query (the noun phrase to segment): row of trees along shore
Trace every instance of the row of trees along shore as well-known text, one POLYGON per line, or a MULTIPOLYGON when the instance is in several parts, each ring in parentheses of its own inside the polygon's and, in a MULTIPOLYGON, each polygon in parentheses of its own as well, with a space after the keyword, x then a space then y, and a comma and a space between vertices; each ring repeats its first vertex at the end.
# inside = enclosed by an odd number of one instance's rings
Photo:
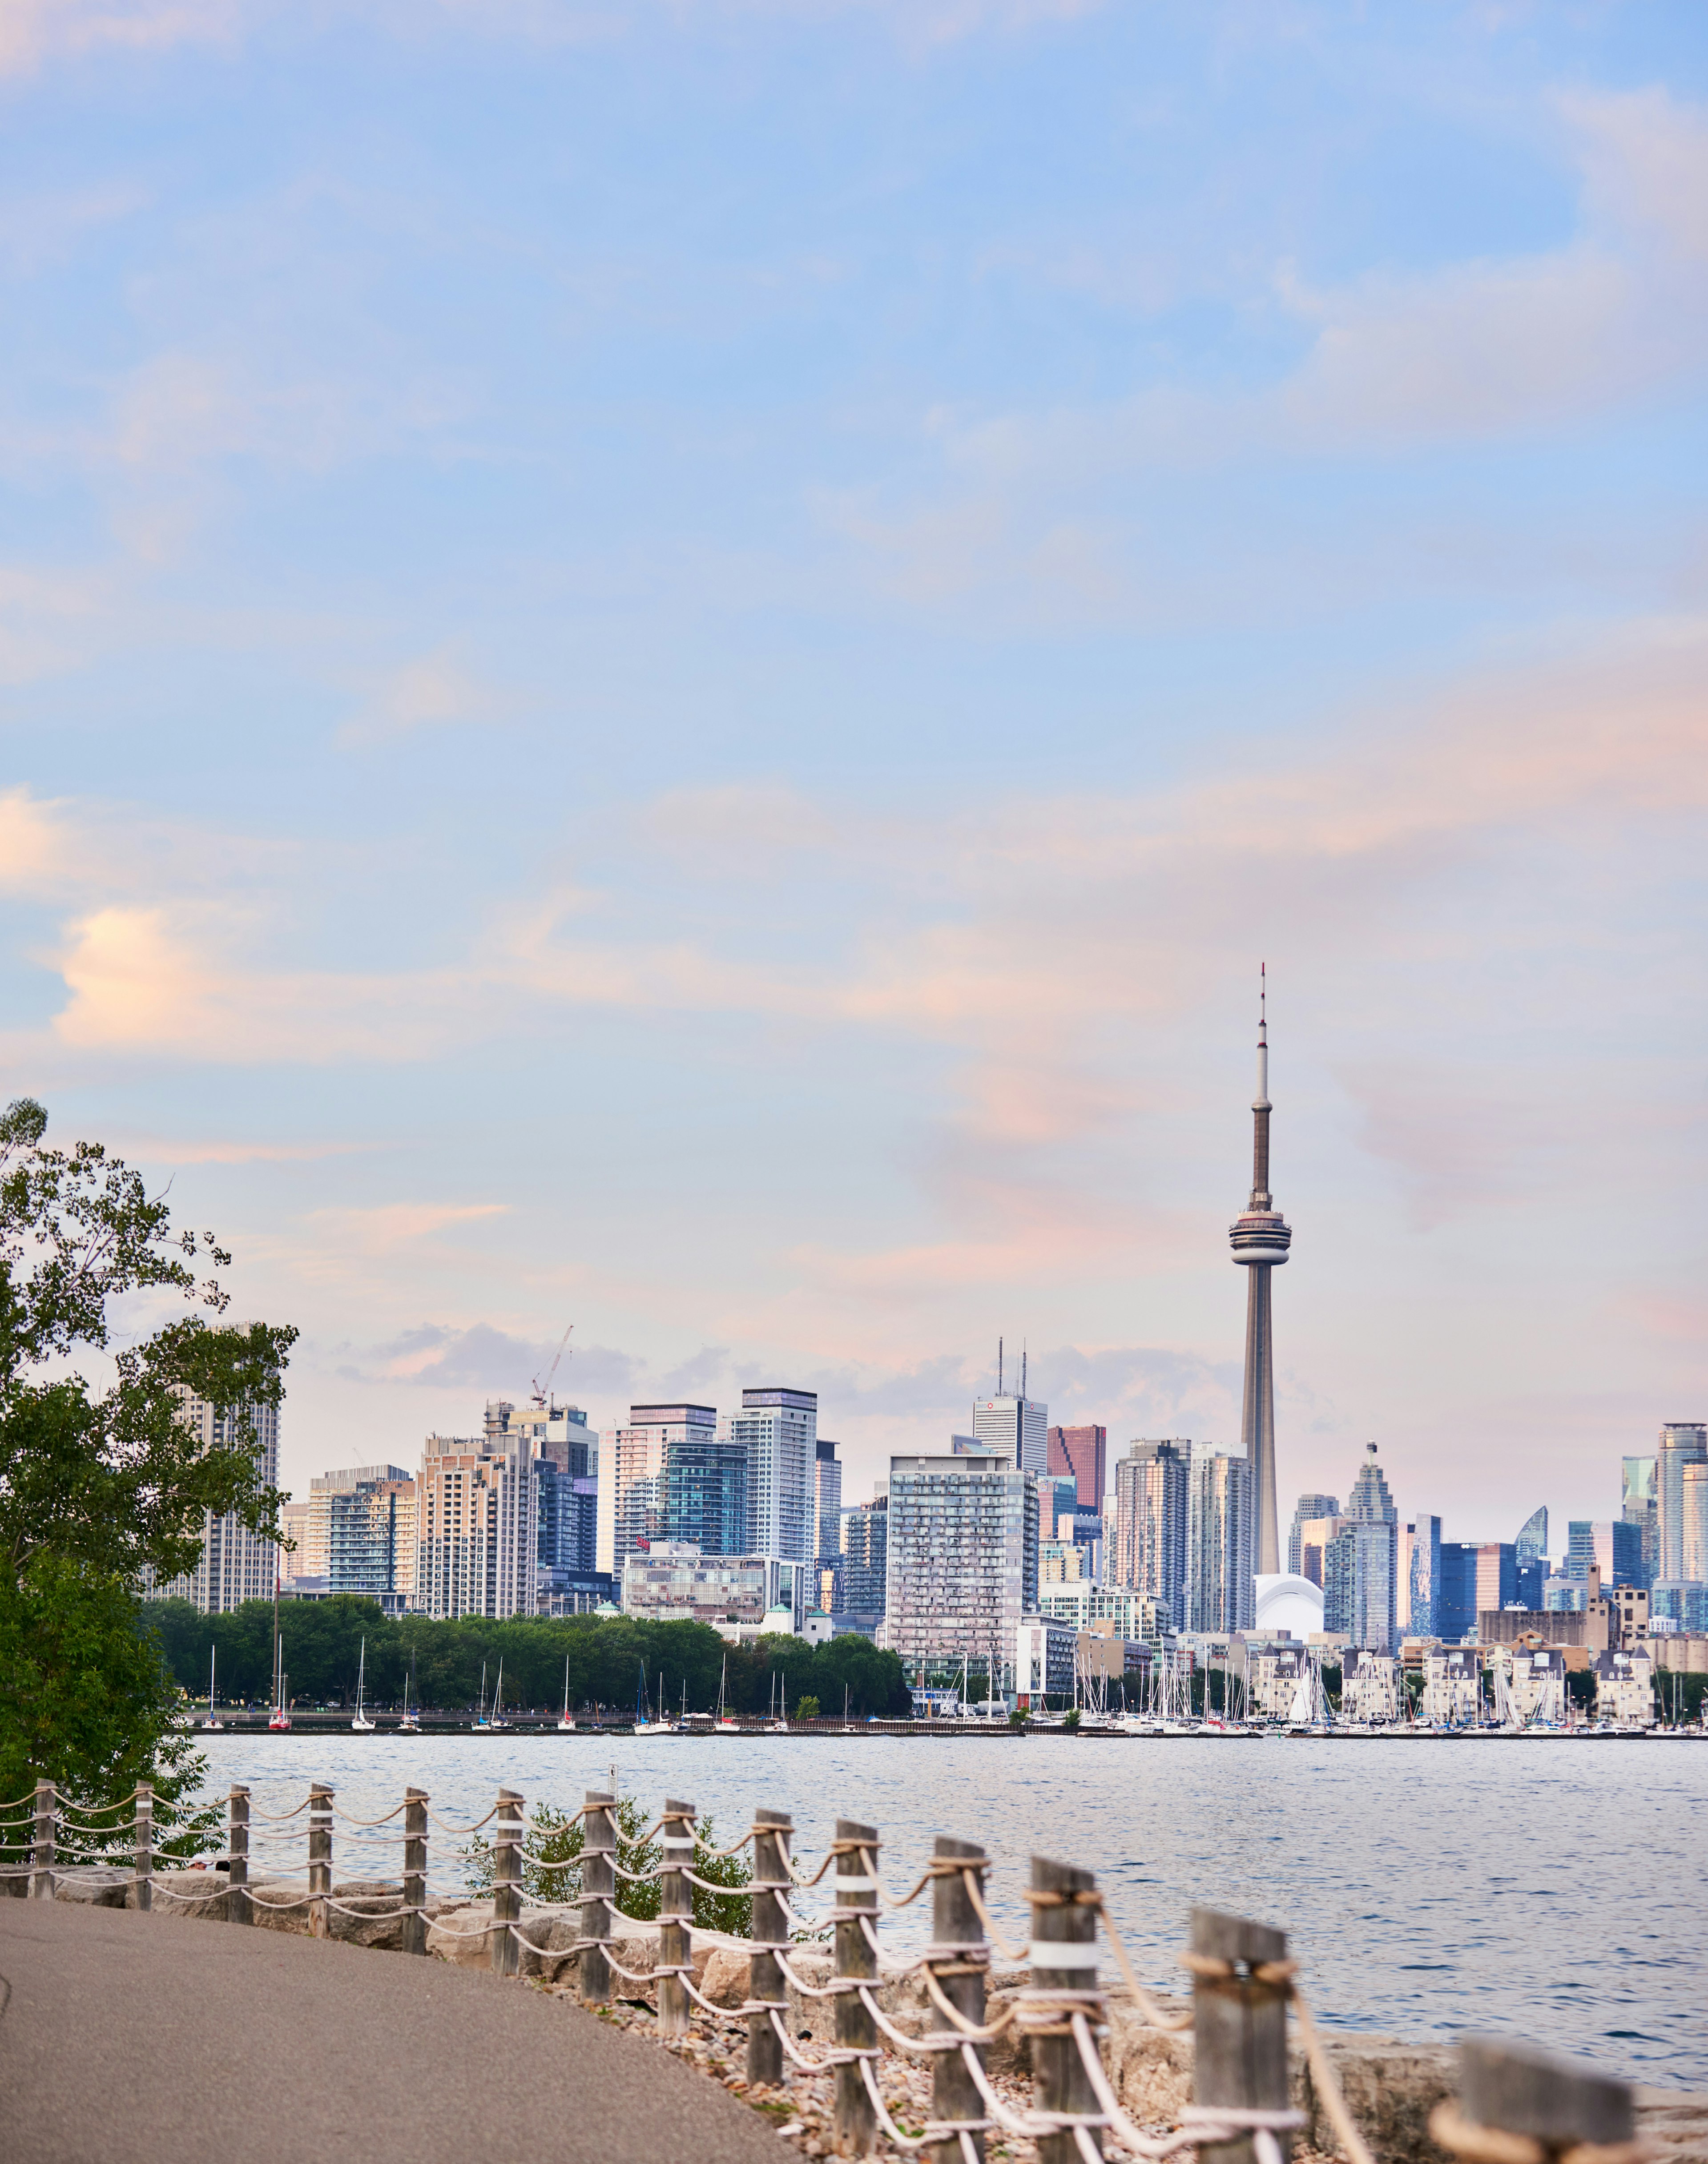
MULTIPOLYGON (((912 1704, 899 1657, 852 1635, 816 1647, 789 1636, 732 1646, 708 1625, 691 1620, 649 1621, 629 1617, 435 1620, 418 1615, 388 1616, 370 1599, 340 1595, 323 1601, 286 1603, 280 1615, 288 1694, 297 1704, 353 1704, 364 1640, 366 1699, 376 1706, 401 1705, 407 1681, 411 1704, 448 1712, 476 1707, 484 1669, 489 1695, 502 1660, 504 1707, 545 1710, 562 1706, 566 1661, 570 1707, 633 1710, 643 1665, 654 1707, 680 1714, 685 1696, 688 1711, 713 1712, 727 1660, 726 1707, 733 1715, 763 1715, 771 1706, 774 1673, 780 1673, 791 1714, 810 1698, 828 1715, 906 1715, 912 1704)), ((145 1611, 177 1683, 192 1696, 207 1692, 211 1652, 217 1647, 218 1688, 223 1700, 265 1703, 272 1691, 274 1606, 255 1602, 218 1615, 205 1615, 183 1600, 151 1604, 145 1611)))

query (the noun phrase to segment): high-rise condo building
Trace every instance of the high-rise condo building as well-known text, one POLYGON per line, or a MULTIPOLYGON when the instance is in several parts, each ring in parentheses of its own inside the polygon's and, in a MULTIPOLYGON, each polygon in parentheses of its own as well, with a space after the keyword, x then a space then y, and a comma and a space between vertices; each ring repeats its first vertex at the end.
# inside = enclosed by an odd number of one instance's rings
POLYGON ((1681 1527, 1680 1550, 1682 1580, 1691 1585, 1708 1584, 1708 1463, 1695 1461, 1685 1464, 1680 1472, 1681 1527))
POLYGON ((1267 1091, 1266 971, 1262 980, 1256 1095, 1253 1103, 1253 1177, 1248 1207, 1229 1230, 1234 1262, 1248 1271, 1242 1447, 1251 1473, 1253 1528, 1252 1556, 1254 1574, 1267 1575, 1280 1572, 1275 1454, 1271 1288, 1272 1270, 1288 1261, 1291 1234, 1282 1216, 1274 1209, 1269 1183, 1270 1104, 1267 1091))
POLYGON ((490 1408, 488 1431, 475 1439, 429 1436, 424 1446, 418 1489, 418 1542, 415 1605, 429 1616, 444 1619, 469 1615, 497 1618, 534 1614, 539 1584, 539 1487, 533 1438, 491 1424, 490 1408))
POLYGON ((748 1552, 804 1563, 812 1561, 817 1542, 817 1395, 812 1392, 770 1386, 744 1389, 742 1411, 727 1423, 727 1439, 746 1447, 748 1465, 748 1552))
POLYGON ((1075 1484, 1078 1509, 1087 1513, 1101 1513, 1106 1490, 1107 1431, 1103 1426, 1089 1425, 1076 1426, 1052 1426, 1047 1429, 1047 1471, 1054 1475, 1071 1477, 1075 1484))
MULTIPOLYGON (((205 1614, 224 1613, 250 1600, 272 1599, 282 1553, 276 1542, 251 1532, 236 1512, 218 1514, 204 1512, 202 1549, 192 1570, 162 1584, 145 1582, 145 1598, 187 1599, 205 1614)), ((258 1402, 224 1414, 201 1398, 185 1392, 181 1416, 204 1451, 246 1440, 254 1452, 261 1484, 275 1488, 278 1483, 278 1406, 258 1402)))
POLYGON ((1252 1517, 1254 1487, 1249 1460, 1194 1444, 1189 1471, 1186 1628, 1197 1632, 1223 1633, 1253 1628, 1255 1587, 1252 1561, 1252 1517))
POLYGON ((974 1401, 973 1438, 980 1447, 1005 1452, 1016 1468, 1037 1475, 1049 1471, 1048 1406, 1025 1396, 1001 1391, 995 1396, 974 1401))
POLYGON ((1621 1459, 1621 1515, 1626 1521, 1638 1526, 1642 1538, 1642 1577, 1638 1583, 1644 1590, 1652 1587, 1658 1567, 1658 1530, 1656 1487, 1657 1458, 1653 1455, 1626 1457, 1621 1459))
POLYGON ((1443 1542, 1441 1549, 1441 1588, 1434 1634, 1448 1643, 1457 1643, 1476 1627, 1479 1615, 1513 1605, 1516 1598, 1516 1544, 1510 1542, 1443 1542))
POLYGON ((833 1561, 839 1555, 842 1486, 842 1468, 837 1456, 838 1445, 833 1441, 819 1437, 816 1442, 816 1486, 814 1557, 821 1561, 833 1561))
POLYGON ((1039 1541, 1053 1542, 1063 1537, 1072 1540, 1078 1506, 1076 1482, 1070 1474, 1049 1473, 1037 1477, 1039 1506, 1039 1541), (1070 1521, 1064 1536, 1060 1527, 1064 1516, 1070 1521))
MULTIPOLYGON (((1340 1508, 1338 1499, 1328 1494, 1306 1493, 1298 1498, 1290 1531, 1286 1570, 1294 1576, 1303 1575, 1302 1529, 1307 1522, 1337 1516, 1340 1508)), ((1321 1584, 1320 1570, 1311 1582, 1321 1584)))
POLYGON ((732 1556, 744 1553, 748 1526, 749 1452, 742 1442, 718 1439, 713 1428, 705 1426, 673 1436, 665 1445, 663 1477, 665 1536, 669 1542, 692 1544, 702 1556, 732 1556))
POLYGON ((1348 1497, 1343 1528, 1330 1544, 1324 1556, 1324 1629, 1346 1635, 1353 1647, 1386 1655, 1394 1652, 1397 1634, 1399 1534, 1397 1513, 1377 1459, 1377 1447, 1372 1442, 1348 1497))
POLYGON ((1325 1585, 1325 1560, 1330 1544, 1343 1531, 1348 1521, 1337 1512, 1327 1516, 1301 1521, 1298 1527, 1300 1565, 1297 1573, 1319 1587, 1325 1585))
POLYGON ((306 1499, 286 1501, 280 1508, 280 1525, 284 1541, 291 1545, 281 1547, 279 1563, 281 1578, 287 1584, 296 1578, 323 1577, 325 1569, 323 1547, 316 1560, 312 1552, 309 1501, 306 1499))
POLYGON ((882 1618, 886 1598, 888 1497, 884 1494, 870 1503, 848 1508, 841 1515, 841 1603, 843 1612, 856 1615, 882 1618))
POLYGON ((1193 1447, 1187 1439, 1135 1441, 1116 1466, 1115 1510, 1109 1576, 1112 1583, 1154 1598, 1175 1628, 1185 1627, 1187 1609, 1190 1468, 1193 1447))
POLYGON ((1036 1475, 1015 1468, 1004 1452, 985 1457, 960 1452, 892 1457, 888 1489, 886 1641, 909 1670, 959 1662, 963 1657, 1000 1665, 1011 1657, 1020 1619, 1036 1611, 1038 1585, 1036 1475))
POLYGON ((1516 1554, 1520 1565, 1547 1557, 1548 1551, 1548 1514, 1546 1505, 1537 1508, 1519 1529, 1515 1543, 1516 1554))
POLYGON ((713 1407, 681 1402, 631 1406, 628 1425, 602 1432, 599 1442, 596 1549, 596 1569, 620 1575, 624 1561, 640 1544, 666 1536, 665 1462, 670 1445, 709 1445, 717 1440, 717 1415, 713 1407))
POLYGON ((1708 1462, 1708 1426, 1694 1421, 1665 1424, 1660 1430, 1655 1476, 1658 1526, 1658 1579, 1684 1580, 1693 1575, 1684 1568, 1685 1528, 1684 1476, 1687 1467, 1708 1462))
POLYGON ((588 1426, 584 1410, 549 1400, 535 1401, 519 1410, 506 1400, 490 1401, 486 1424, 489 1434, 506 1430, 527 1437, 534 1452, 538 1500, 537 1553, 540 1612, 572 1612, 594 1604, 599 1595, 592 1583, 596 1564, 598 1437, 588 1426))
POLYGON ((401 1610, 414 1605, 418 1559, 418 1493, 416 1479, 403 1468, 387 1464, 330 1472, 311 1480, 309 1504, 310 1544, 314 1553, 323 1559, 327 1592, 367 1596, 392 1610, 401 1610))

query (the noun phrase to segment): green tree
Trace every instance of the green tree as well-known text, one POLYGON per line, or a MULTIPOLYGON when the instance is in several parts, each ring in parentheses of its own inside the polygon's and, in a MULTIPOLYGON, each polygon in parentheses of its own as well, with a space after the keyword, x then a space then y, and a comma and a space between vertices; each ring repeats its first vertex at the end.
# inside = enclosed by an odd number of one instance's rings
POLYGON ((150 1197, 139 1174, 93 1142, 62 1151, 46 1146, 47 1113, 34 1100, 19 1099, 0 1114, 0 1788, 10 1793, 45 1775, 91 1801, 152 1771, 166 1799, 181 1792, 199 1763, 171 1737, 175 1699, 163 1652, 137 1600, 146 1576, 169 1579, 195 1565, 207 1512, 234 1512, 255 1533, 276 1535, 278 1494, 260 1479, 248 1407, 278 1402, 295 1330, 255 1322, 236 1328, 219 1322, 229 1299, 213 1274, 231 1259, 210 1234, 173 1230, 166 1199, 150 1197), (164 1300, 182 1305, 148 1336, 115 1342, 114 1305, 141 1295, 155 1312, 164 1300), (209 1402, 223 1418, 211 1448, 181 1416, 190 1396, 209 1402), (106 1380, 93 1384, 80 1369, 91 1358, 105 1363, 106 1380))

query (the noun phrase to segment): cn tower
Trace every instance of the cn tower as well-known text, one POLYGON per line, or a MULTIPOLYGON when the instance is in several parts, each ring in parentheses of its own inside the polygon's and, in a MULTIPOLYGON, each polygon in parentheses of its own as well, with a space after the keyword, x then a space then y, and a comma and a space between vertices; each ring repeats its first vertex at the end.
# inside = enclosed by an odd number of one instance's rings
POLYGON ((1229 1228, 1233 1261, 1248 1270, 1248 1305, 1242 1437, 1245 1455, 1250 1465, 1253 1514, 1253 1573, 1259 1577, 1280 1572, 1275 1462, 1271 1289, 1272 1269, 1286 1263, 1292 1234, 1281 1215, 1273 1209, 1269 1185, 1270 1104, 1267 1088, 1266 967, 1260 967, 1260 1015, 1257 1054, 1257 1090, 1253 1105, 1253 1177, 1248 1208, 1229 1228))

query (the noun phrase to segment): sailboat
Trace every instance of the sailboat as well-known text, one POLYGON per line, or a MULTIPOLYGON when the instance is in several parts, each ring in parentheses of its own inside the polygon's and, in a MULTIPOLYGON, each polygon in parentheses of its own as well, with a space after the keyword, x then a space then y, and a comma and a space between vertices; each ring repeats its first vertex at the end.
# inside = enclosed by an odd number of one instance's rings
POLYGON ((413 1662, 412 1655, 411 1669, 405 1680, 403 1709, 399 1723, 400 1731, 405 1732, 419 1732, 418 1712, 412 1712, 409 1702, 413 1662))
POLYGON ((672 1733, 672 1725, 666 1720, 653 1720, 647 1688, 645 1667, 642 1661, 637 1694, 636 1711, 633 1731, 637 1736, 672 1733))
POLYGON ((269 1731, 281 1732, 289 1731, 292 1725, 286 1705, 285 1689, 285 1677, 282 1667, 282 1636, 276 1632, 276 1657, 274 1704, 268 1723, 269 1731))
POLYGON ((775 1716, 770 1725, 771 1732, 780 1734, 790 1733, 786 1714, 786 1672, 783 1671, 780 1677, 774 1675, 774 1694, 773 1710, 775 1716))
POLYGON ((716 1726, 717 1732, 729 1733, 739 1733, 739 1724, 728 1714, 726 1704, 728 1653, 723 1657, 718 1696, 716 1726))
POLYGON ((501 1718, 502 1668, 502 1656, 494 1687, 493 1700, 486 1725, 491 1730, 502 1730, 509 1725, 501 1718))
POLYGON ((847 1734, 858 1732, 851 1722, 849 1708, 850 1686, 845 1682, 844 1693, 844 1715, 842 1732, 847 1734))
POLYGON ((563 1714, 556 1725, 560 1731, 574 1731, 576 1725, 570 1709, 570 1660, 567 1655, 565 1659, 563 1714))
POLYGON ((483 1660, 479 1702, 476 1720, 473 1725, 476 1732, 489 1730, 491 1724, 486 1715, 485 1684, 486 1665, 483 1660))
POLYGON ((208 1716, 200 1725, 205 1730, 222 1731, 224 1725, 215 1715, 215 1662, 217 1656, 217 1647, 210 1647, 210 1680, 208 1716))
POLYGON ((364 1636, 361 1642, 359 1662, 358 1699, 356 1711, 351 1723, 352 1730, 356 1732, 374 1732, 376 1724, 365 1716, 364 1706, 365 1640, 364 1636))

